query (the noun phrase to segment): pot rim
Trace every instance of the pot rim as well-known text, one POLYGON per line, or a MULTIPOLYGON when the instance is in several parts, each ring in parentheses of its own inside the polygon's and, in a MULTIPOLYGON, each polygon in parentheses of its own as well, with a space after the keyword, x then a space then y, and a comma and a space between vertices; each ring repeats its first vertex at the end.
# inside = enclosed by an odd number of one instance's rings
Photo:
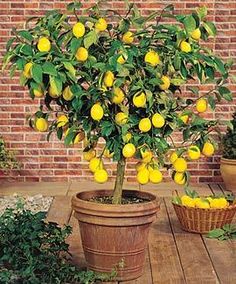
POLYGON ((135 190, 123 190, 122 194, 136 194, 137 196, 149 198, 152 200, 143 203, 125 204, 102 204, 89 201, 81 199, 81 196, 90 196, 98 194, 98 196, 111 195, 113 191, 111 190, 93 190, 91 191, 83 191, 78 193, 72 197, 72 208, 76 211, 74 212, 79 212, 83 211, 91 214, 97 215, 99 210, 101 215, 106 214, 110 214, 110 216, 115 215, 120 216, 125 213, 135 216, 139 216, 148 215, 152 212, 157 212, 160 207, 160 201, 155 195, 148 192, 141 191, 135 190))
POLYGON ((229 164, 233 164, 234 165, 235 164, 236 166, 236 159, 229 159, 222 157, 221 157, 220 161, 223 163, 229 164))

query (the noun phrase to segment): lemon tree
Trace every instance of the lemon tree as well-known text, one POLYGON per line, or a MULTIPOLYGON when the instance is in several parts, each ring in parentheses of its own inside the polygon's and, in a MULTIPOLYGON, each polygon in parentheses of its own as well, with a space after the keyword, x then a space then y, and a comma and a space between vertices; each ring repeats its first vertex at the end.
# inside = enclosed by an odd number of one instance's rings
POLYGON ((207 19, 207 8, 201 7, 186 15, 176 15, 171 4, 161 11, 151 14, 147 17, 143 17, 135 5, 127 3, 127 11, 124 16, 113 10, 101 11, 98 4, 85 11, 79 1, 67 5, 68 14, 64 14, 56 10, 49 11, 42 17, 29 19, 24 30, 13 30, 15 35, 7 44, 7 50, 4 60, 4 67, 10 65, 11 77, 16 70, 20 71, 20 83, 28 88, 30 97, 34 100, 39 100, 39 110, 30 118, 30 125, 38 131, 48 132, 48 140, 52 133, 56 133, 58 138, 68 145, 84 141, 83 157, 87 161, 96 181, 102 183, 107 181, 108 175, 103 162, 104 157, 117 162, 117 174, 112 203, 120 203, 127 159, 139 159, 136 166, 138 183, 145 184, 149 182, 158 183, 162 181, 162 168, 172 171, 172 178, 178 184, 184 185, 189 181, 188 162, 199 159, 202 155, 209 157, 215 153, 216 145, 210 135, 215 129, 218 121, 205 119, 204 112, 214 110, 216 103, 224 99, 231 102, 232 96, 227 84, 231 62, 224 62, 203 43, 216 35, 216 26, 207 19), (101 152, 96 147, 100 137, 104 142, 104 148, 101 152), (182 143, 175 142, 175 133, 182 133, 182 143), (172 23, 166 24, 165 18, 170 18, 172 23), (203 88, 209 91, 202 91, 201 85, 207 85, 203 88), (184 95, 187 90, 188 96, 184 95))

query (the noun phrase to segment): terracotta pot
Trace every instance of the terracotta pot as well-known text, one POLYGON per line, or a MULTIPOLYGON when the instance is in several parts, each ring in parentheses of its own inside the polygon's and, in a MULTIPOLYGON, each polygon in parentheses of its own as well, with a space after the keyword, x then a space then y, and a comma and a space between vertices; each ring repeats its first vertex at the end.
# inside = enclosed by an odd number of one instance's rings
POLYGON ((122 281, 136 279, 142 275, 145 261, 145 253, 148 242, 148 234, 151 223, 156 219, 156 214, 159 209, 159 204, 156 197, 149 193, 131 190, 122 191, 124 196, 133 196, 143 198, 148 200, 148 202, 136 204, 119 205, 107 204, 102 204, 86 201, 95 196, 108 196, 112 195, 112 190, 96 190, 98 191, 81 192, 72 198, 72 206, 75 212, 74 216, 78 219, 79 223, 83 249, 84 249, 85 258, 88 264, 89 269, 99 272, 111 272, 115 267, 117 271, 116 280, 122 281))
POLYGON ((221 174, 225 184, 227 190, 229 190, 236 194, 236 160, 232 159, 221 158, 220 167, 221 174))

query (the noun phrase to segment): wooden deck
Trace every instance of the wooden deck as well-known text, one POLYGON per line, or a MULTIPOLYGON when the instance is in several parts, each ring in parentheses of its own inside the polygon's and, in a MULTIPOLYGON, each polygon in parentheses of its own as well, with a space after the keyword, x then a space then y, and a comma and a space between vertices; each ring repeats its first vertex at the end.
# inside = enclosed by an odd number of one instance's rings
MULTIPOLYGON (((131 284, 141 284, 188 283, 204 283, 209 284, 213 283, 232 284, 236 283, 236 241, 227 241, 221 242, 216 240, 208 239, 203 235, 196 234, 192 234, 182 231, 177 220, 170 201, 171 197, 171 190, 177 187, 172 184, 162 184, 157 186, 153 185, 142 187, 139 190, 145 190, 156 194, 161 200, 161 208, 158 213, 156 222, 153 224, 150 232, 148 249, 144 275, 140 279, 122 283, 131 284)), ((57 222, 62 225, 69 224, 73 227, 73 233, 68 239, 70 246, 70 250, 73 255, 73 261, 80 266, 86 266, 81 245, 78 225, 72 214, 70 203, 71 197, 74 193, 84 190, 91 190, 95 188, 111 188, 113 184, 99 185, 88 182, 72 183, 69 184, 59 183, 28 183, 6 184, 0 186, 0 195, 7 195, 12 193, 53 195, 55 197, 48 214, 48 220, 57 222)), ((199 194, 204 195, 224 192, 223 188, 219 185, 201 185, 192 187, 198 190, 199 194)), ((128 184, 125 188, 137 188, 136 184, 128 184)), ((183 189, 179 188, 180 192, 183 189)))

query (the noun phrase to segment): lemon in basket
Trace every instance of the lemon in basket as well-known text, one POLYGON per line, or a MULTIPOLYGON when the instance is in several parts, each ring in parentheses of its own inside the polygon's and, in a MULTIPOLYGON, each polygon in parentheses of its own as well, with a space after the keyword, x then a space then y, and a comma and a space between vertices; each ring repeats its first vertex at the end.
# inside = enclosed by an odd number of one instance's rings
POLYGON ((195 204, 194 199, 187 195, 183 195, 181 198, 182 205, 189 207, 195 207, 195 204))

